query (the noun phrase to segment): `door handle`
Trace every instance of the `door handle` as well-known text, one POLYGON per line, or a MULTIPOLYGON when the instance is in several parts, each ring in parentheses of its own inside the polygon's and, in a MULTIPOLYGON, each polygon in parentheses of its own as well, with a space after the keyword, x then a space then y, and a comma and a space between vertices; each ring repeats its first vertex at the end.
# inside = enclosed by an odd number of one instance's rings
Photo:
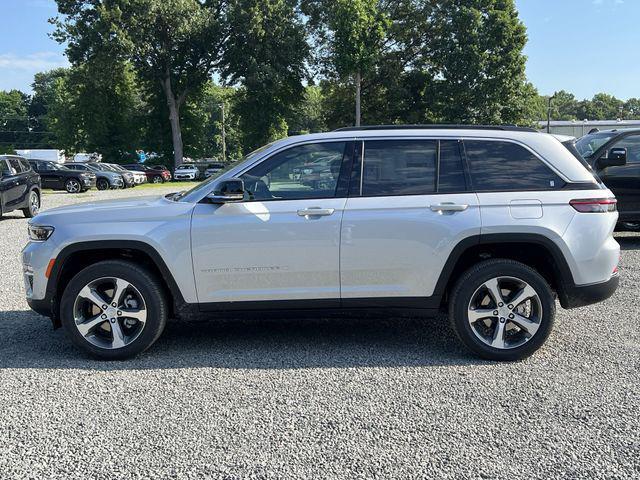
POLYGON ((468 208, 468 204, 457 204, 445 202, 444 203, 432 205, 430 207, 431 210, 435 212, 459 212, 464 211, 468 208))
POLYGON ((333 214, 336 209, 330 208, 325 209, 317 207, 309 207, 311 208, 301 209, 296 212, 300 216, 308 217, 317 216, 329 216, 333 214))

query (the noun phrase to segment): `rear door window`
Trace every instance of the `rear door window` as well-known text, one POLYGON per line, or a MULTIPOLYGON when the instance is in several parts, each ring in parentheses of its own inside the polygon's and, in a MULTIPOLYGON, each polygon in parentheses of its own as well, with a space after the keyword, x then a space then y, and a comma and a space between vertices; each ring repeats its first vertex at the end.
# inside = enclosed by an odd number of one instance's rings
POLYGON ((464 140, 464 146, 473 187, 474 191, 506 191, 559 189, 564 186, 564 181, 535 155, 523 146, 511 142, 482 140, 464 140))
POLYGON ((420 195, 434 193, 436 189, 436 174, 437 140, 375 140, 364 142, 364 162, 361 195, 368 196, 420 195))

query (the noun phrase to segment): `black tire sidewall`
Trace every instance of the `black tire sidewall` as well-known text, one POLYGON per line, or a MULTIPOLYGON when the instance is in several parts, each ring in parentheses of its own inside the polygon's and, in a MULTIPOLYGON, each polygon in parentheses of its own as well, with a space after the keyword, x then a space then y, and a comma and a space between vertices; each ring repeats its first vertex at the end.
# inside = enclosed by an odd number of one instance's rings
POLYGON ((547 339, 552 329, 555 316, 555 300, 552 292, 544 277, 526 265, 510 260, 490 260, 474 266, 464 274, 454 289, 449 308, 451 323, 457 335, 467 347, 480 356, 488 360, 507 361, 519 360, 529 356, 539 349, 547 339), (539 328, 534 337, 521 346, 510 349, 498 349, 488 346, 476 337, 468 320, 468 306, 472 295, 480 285, 490 279, 499 276, 508 276, 518 278, 526 282, 537 291, 542 307, 543 313, 539 328))
POLYGON ((97 180, 96 184, 96 188, 99 190, 105 190, 109 189, 109 182, 105 179, 101 178, 97 180))
POLYGON ((164 329, 167 319, 167 304, 163 290, 157 279, 149 272, 135 264, 123 261, 114 260, 97 263, 86 268, 73 277, 65 289, 61 299, 60 311, 62 325, 66 333, 74 344, 94 357, 112 360, 130 358, 148 349, 159 337, 164 329), (92 344, 85 340, 76 327, 73 312, 73 306, 77 295, 82 288, 90 282, 100 277, 120 277, 136 287, 143 297, 147 310, 147 318, 143 331, 132 343, 120 349, 114 350, 103 349, 92 344))
POLYGON ((41 198, 37 191, 35 190, 31 190, 27 198, 27 207, 23 209, 23 213, 26 218, 32 218, 37 214, 32 210, 31 197, 31 196, 35 194, 38 198, 38 206, 40 210, 41 204, 41 198))

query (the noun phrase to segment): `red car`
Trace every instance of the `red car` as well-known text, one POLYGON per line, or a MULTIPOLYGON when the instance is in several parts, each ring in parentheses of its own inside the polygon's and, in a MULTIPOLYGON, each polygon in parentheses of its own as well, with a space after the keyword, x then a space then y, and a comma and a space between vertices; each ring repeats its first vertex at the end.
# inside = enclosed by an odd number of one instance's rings
POLYGON ((148 182, 153 183, 163 183, 167 181, 171 180, 171 174, 165 166, 164 169, 158 168, 155 166, 151 167, 141 164, 130 164, 122 166, 129 170, 133 170, 140 171, 146 174, 148 182))

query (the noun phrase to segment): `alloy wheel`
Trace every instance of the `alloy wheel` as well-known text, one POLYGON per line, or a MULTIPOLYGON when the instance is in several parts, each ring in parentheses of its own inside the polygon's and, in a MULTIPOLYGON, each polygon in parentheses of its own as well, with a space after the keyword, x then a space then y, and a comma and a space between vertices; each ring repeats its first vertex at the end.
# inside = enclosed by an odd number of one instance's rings
POLYGON ((137 339, 144 329, 147 319, 147 310, 145 301, 141 293, 134 285, 127 281, 116 277, 104 277, 92 281, 83 287, 76 297, 73 308, 74 321, 76 327, 85 340, 95 346, 106 349, 117 349, 125 347, 137 339))
POLYGON ((80 190, 80 184, 77 180, 73 179, 69 179, 66 183, 66 189, 68 193, 78 193, 80 190))
POLYGON ((37 193, 32 191, 30 195, 29 202, 31 214, 35 216, 39 211, 40 204, 39 197, 37 193))
POLYGON ((162 178, 158 176, 154 176, 156 177, 153 177, 153 183, 159 184, 157 183, 162 183, 162 178))
POLYGON ((505 276, 491 278, 478 287, 473 294, 469 303, 467 316, 471 329, 476 337, 485 344, 491 347, 499 349, 511 349, 521 346, 533 338, 540 327, 543 313, 540 297, 533 287, 526 282, 518 278, 505 276))

